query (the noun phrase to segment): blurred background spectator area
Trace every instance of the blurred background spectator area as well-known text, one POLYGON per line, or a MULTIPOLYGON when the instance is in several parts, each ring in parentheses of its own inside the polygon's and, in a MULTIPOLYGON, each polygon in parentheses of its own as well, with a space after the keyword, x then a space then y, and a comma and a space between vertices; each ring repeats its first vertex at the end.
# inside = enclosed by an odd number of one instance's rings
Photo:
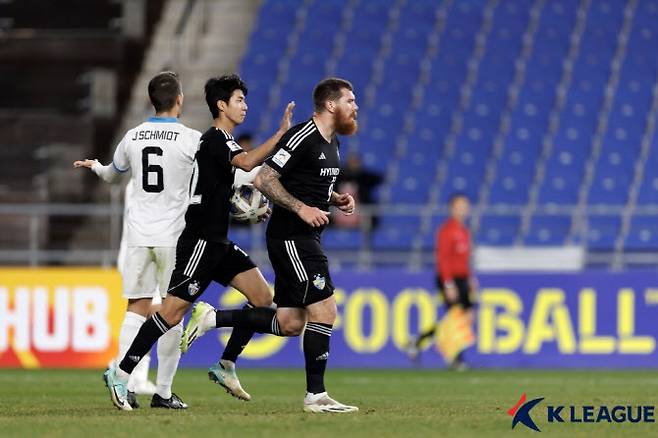
MULTIPOLYGON (((1 243, 3 262, 66 263, 82 260, 107 263, 113 258, 120 221, 120 194, 101 187, 89 176, 69 171, 71 159, 90 155, 108 160, 119 133, 141 121, 150 111, 145 97, 146 81, 162 68, 180 71, 187 100, 183 122, 202 130, 211 122, 202 98, 202 83, 210 76, 237 70, 248 83, 250 113, 241 130, 252 132, 257 143, 271 134, 286 101, 296 100, 296 121, 310 117, 312 85, 328 74, 352 80, 360 107, 358 136, 343 139, 341 155, 361 157, 364 169, 381 176, 381 183, 371 186, 373 205, 361 205, 360 216, 378 216, 374 229, 370 220, 327 230, 324 239, 338 264, 364 268, 391 263, 413 267, 430 266, 433 231, 445 216, 444 203, 453 192, 466 192, 474 207, 471 229, 479 246, 522 247, 573 246, 585 249, 587 266, 643 266, 657 262, 652 254, 658 247, 658 226, 652 218, 658 210, 658 150, 656 146, 658 6, 655 0, 502 0, 331 0, 199 1, 171 0, 77 1, 0 1, 0 75, 13 86, 1 98, 0 217, 4 231, 1 243), (320 23, 334 23, 332 34, 320 23)), ((231 236, 258 258, 263 250, 262 229, 241 227, 231 236)))

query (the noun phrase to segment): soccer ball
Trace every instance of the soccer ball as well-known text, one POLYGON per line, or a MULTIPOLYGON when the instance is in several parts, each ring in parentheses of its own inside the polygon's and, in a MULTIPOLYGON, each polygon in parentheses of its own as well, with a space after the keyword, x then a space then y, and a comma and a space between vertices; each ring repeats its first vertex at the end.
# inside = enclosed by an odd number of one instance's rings
POLYGON ((231 200, 231 214, 238 222, 248 222, 254 224, 259 222, 259 217, 266 213, 269 207, 269 202, 267 198, 251 184, 245 184, 235 188, 231 200))

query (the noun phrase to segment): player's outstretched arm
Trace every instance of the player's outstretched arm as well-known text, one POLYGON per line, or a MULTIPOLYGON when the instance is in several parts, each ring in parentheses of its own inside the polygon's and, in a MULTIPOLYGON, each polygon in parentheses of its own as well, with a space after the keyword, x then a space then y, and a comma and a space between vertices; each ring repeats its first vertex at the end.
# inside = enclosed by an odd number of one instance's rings
POLYGON ((346 215, 352 215, 354 212, 356 204, 354 199, 352 195, 348 193, 341 194, 334 191, 331 196, 330 202, 340 210, 346 215))
POLYGON ((267 157, 271 155, 280 139, 291 127, 293 110, 295 106, 295 102, 290 102, 286 107, 279 128, 273 136, 272 136, 264 143, 250 152, 242 153, 235 156, 231 162, 232 165, 246 171, 250 171, 264 162, 267 157))
POLYGON ((97 160, 84 159, 86 160, 78 160, 73 163, 74 168, 80 168, 82 167, 91 169, 95 173, 103 180, 109 183, 116 183, 120 182, 121 178, 122 172, 118 171, 112 164, 105 166, 101 165, 97 160))
POLYGON ((255 187, 271 200, 277 204, 287 209, 296 213, 304 222, 313 227, 319 227, 329 223, 328 212, 319 209, 315 207, 311 207, 305 204, 290 194, 283 186, 279 180, 281 174, 265 163, 254 181, 255 187))

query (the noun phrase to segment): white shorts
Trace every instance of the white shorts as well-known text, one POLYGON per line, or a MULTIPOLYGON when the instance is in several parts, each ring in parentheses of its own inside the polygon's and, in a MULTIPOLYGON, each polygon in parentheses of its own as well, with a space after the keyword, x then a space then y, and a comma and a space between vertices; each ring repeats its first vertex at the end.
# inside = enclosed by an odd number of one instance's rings
POLYGON ((165 297, 175 264, 176 247, 127 247, 121 270, 123 282, 123 294, 125 298, 132 299, 165 297))

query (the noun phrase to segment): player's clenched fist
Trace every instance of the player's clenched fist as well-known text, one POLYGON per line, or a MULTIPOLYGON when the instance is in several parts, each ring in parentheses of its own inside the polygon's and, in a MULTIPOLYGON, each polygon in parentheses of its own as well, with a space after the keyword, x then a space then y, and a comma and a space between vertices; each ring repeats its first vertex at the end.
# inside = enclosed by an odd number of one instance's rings
POLYGON ((352 195, 348 193, 340 194, 336 193, 335 197, 333 198, 333 202, 335 206, 339 208, 345 215, 351 215, 354 213, 355 205, 355 201, 352 195))
POLYGON ((318 208, 314 207, 310 207, 306 205, 302 205, 298 212, 297 212, 299 216, 304 222, 313 227, 318 227, 329 224, 329 217, 330 212, 324 211, 318 208))

